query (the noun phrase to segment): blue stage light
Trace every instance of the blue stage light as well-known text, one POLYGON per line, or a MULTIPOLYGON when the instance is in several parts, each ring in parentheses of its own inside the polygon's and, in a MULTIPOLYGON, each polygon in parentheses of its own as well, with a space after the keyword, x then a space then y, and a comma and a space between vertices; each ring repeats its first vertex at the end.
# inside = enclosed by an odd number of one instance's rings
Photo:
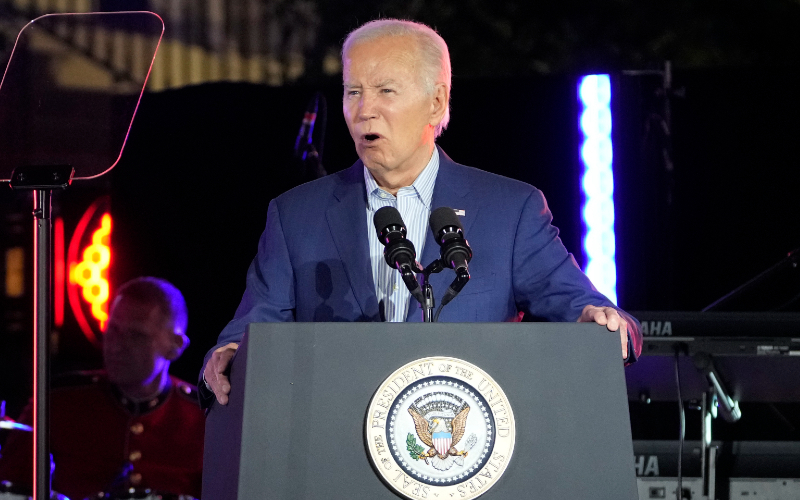
POLYGON ((610 107, 611 97, 610 79, 608 75, 589 75, 582 79, 579 86, 579 98, 584 103, 579 125, 583 135, 583 141, 580 153, 585 168, 581 183, 584 196, 584 203, 582 214, 584 225, 584 235, 583 242, 586 259, 584 270, 597 289, 609 298, 613 303, 617 304, 614 220, 613 146, 611 141, 612 115, 610 107))

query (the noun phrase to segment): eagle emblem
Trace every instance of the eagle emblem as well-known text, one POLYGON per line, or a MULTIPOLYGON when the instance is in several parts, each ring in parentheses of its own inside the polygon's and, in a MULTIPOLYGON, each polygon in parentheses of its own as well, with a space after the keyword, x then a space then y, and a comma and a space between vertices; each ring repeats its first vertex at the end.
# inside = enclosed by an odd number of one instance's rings
POLYGON ((460 398, 450 393, 437 392, 419 399, 409 406, 408 412, 413 419, 417 437, 428 447, 427 451, 417 444, 413 436, 409 434, 408 447, 412 458, 419 459, 439 470, 449 470, 453 464, 462 465, 469 451, 475 443, 477 436, 471 435, 464 448, 460 452, 456 447, 462 439, 465 433, 470 406, 460 398))

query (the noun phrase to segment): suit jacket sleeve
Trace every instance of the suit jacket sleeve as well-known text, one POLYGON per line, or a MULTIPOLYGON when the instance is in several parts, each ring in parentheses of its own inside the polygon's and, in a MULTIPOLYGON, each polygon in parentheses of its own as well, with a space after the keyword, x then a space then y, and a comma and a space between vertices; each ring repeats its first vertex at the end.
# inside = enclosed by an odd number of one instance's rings
POLYGON ((602 294, 595 289, 591 282, 578 266, 573 257, 566 249, 558 236, 558 229, 551 225, 552 216, 542 192, 534 188, 526 201, 521 212, 514 241, 513 256, 513 288, 518 310, 550 321, 569 322, 577 320, 586 305, 615 307, 629 322, 629 353, 626 363, 632 363, 641 352, 641 335, 638 321, 617 307, 602 294))
POLYGON ((205 408, 208 398, 214 398, 201 378, 209 359, 216 349, 227 344, 240 342, 248 324, 256 322, 287 322, 295 320, 295 287, 294 274, 276 200, 272 200, 269 205, 266 227, 259 240, 258 251, 247 272, 245 292, 233 318, 219 335, 217 344, 206 354, 201 371, 198 385, 201 402, 205 408))

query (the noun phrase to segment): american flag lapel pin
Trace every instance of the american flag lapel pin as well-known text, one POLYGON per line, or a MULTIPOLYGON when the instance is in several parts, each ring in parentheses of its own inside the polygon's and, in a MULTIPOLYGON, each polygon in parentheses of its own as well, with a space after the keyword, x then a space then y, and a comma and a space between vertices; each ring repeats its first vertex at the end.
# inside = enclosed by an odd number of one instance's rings
POLYGON ((459 216, 465 216, 465 210, 461 209, 454 209, 455 214, 459 216))

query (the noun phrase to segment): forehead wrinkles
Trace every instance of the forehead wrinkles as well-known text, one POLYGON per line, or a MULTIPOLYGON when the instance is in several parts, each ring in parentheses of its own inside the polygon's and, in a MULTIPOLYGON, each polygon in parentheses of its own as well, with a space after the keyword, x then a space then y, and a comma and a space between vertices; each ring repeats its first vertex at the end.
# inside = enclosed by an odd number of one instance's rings
POLYGON ((358 85, 377 86, 391 79, 396 83, 402 79, 414 85, 422 85, 421 63, 416 44, 413 40, 407 37, 387 37, 378 39, 362 42, 350 48, 346 55, 343 74, 343 84, 348 85, 358 85), (401 47, 399 40, 406 40, 401 47))

